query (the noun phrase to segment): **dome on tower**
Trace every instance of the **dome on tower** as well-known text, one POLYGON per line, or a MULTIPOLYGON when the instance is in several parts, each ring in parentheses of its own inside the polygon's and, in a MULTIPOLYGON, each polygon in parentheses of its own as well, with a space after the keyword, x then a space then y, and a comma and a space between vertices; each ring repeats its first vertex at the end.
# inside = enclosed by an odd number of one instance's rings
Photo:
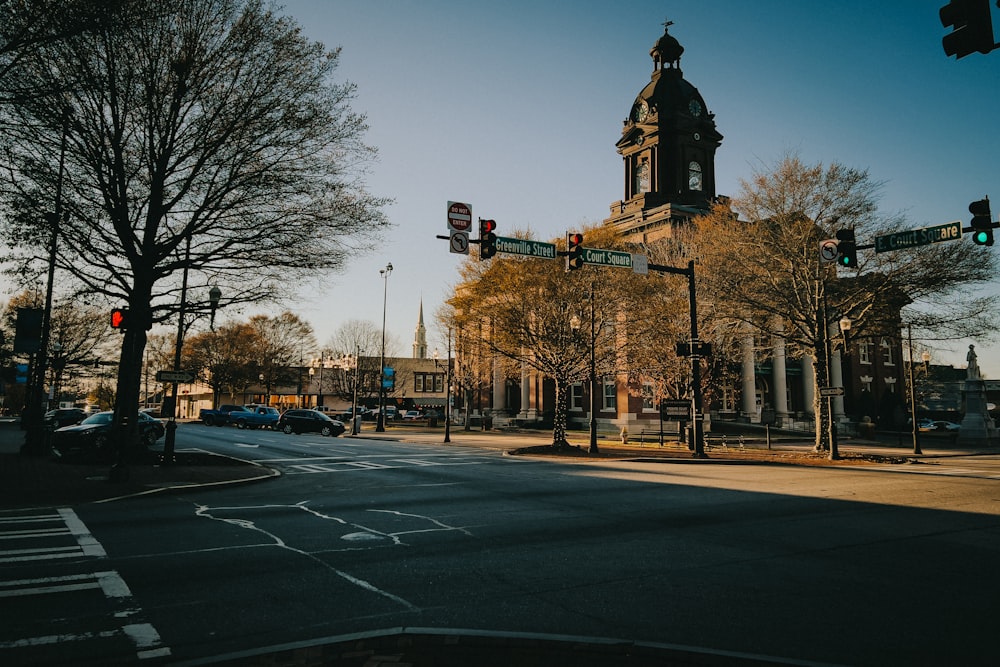
POLYGON ((676 39, 668 33, 669 26, 674 23, 668 20, 664 25, 666 30, 649 52, 654 62, 654 68, 659 69, 665 67, 670 67, 679 68, 679 61, 684 49, 676 39))

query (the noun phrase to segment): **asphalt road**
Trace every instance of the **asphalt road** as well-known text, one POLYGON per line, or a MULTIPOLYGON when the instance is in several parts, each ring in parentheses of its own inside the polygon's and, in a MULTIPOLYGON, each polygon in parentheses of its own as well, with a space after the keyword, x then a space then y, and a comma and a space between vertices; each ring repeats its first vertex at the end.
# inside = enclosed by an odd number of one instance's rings
POLYGON ((796 661, 857 665, 995 664, 994 634, 1000 529, 996 458, 979 457, 968 474, 910 473, 897 466, 813 467, 541 459, 505 456, 496 449, 189 427, 183 443, 257 460, 284 473, 281 478, 261 484, 139 498, 122 503, 0 514, 0 593, 3 597, 0 652, 5 664, 106 664, 113 662, 181 662, 231 655, 235 652, 386 628, 409 627, 568 635, 636 640, 796 661))

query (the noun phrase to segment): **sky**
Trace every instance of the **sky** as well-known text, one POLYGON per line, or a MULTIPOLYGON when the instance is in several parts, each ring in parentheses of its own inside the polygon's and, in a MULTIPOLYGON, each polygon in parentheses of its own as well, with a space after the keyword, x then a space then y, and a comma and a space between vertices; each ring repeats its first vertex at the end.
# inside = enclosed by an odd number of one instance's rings
MULTIPOLYGON (((324 292, 296 305, 296 311, 312 324, 321 344, 348 318, 381 323, 384 296, 387 335, 399 342, 395 352, 409 357, 422 298, 430 348, 445 354, 445 336, 435 326, 433 315, 456 283, 462 256, 449 253, 445 239, 448 201, 469 203, 473 216, 496 219, 500 237, 530 229, 540 240, 560 237, 567 231, 603 220, 624 193, 622 162, 614 147, 635 96, 648 83, 653 64, 648 51, 662 34, 664 20, 685 49, 681 62, 684 78, 699 89, 725 138, 716 156, 717 193, 737 194, 742 180, 793 152, 808 164, 837 162, 868 170, 874 179, 885 182, 880 203, 885 212, 903 212, 914 229, 969 218, 968 203, 990 193, 1000 203, 997 157, 1000 153, 1000 51, 957 59, 944 56, 938 9, 946 0, 849 0, 831 4, 785 0, 680 1, 510 0, 505 3, 438 0, 286 0, 283 11, 298 20, 307 36, 343 50, 336 77, 358 86, 353 108, 368 117, 367 142, 380 150, 366 180, 371 193, 395 199, 387 211, 393 227, 375 253, 353 258, 346 273, 328 277, 324 292), (386 282, 379 272, 389 262, 394 267, 386 282)), ((983 376, 1000 379, 1000 343, 980 340, 931 346, 932 362, 965 367, 968 342, 976 344, 983 376)), ((1000 10, 993 8, 994 25, 1000 28, 1000 10)))
MULTIPOLYGON (((335 78, 358 86, 352 108, 368 118, 366 142, 380 151, 365 180, 371 193, 395 200, 386 210, 393 226, 375 251, 350 258, 346 272, 323 277, 323 287, 282 306, 310 321, 321 345, 348 319, 368 320, 381 327, 385 294, 386 331, 401 356, 409 356, 422 299, 430 349, 445 354, 446 340, 432 317, 457 282, 462 256, 449 253, 445 233, 448 201, 469 203, 473 216, 495 219, 500 237, 525 229, 546 241, 605 218, 624 193, 624 170, 615 145, 636 94, 649 82, 653 64, 648 51, 663 33, 664 20, 685 49, 681 62, 684 78, 699 89, 724 138, 716 156, 717 193, 737 195, 741 181, 792 152, 808 164, 837 162, 866 170, 883 185, 881 205, 885 212, 903 212, 911 229, 969 219, 968 202, 993 194, 993 220, 1000 209, 1000 123, 1000 51, 957 59, 944 56, 938 10, 947 0, 844 0, 836 3, 793 0, 634 0, 629 4, 608 0, 508 0, 504 3, 461 0, 278 0, 282 12, 298 20, 307 36, 342 51, 335 78), (388 262, 394 267, 387 280, 379 274, 388 262)), ((1000 343, 978 340, 931 346, 932 362, 965 367, 968 342, 975 342, 983 375, 1000 379, 1000 343)), ((1000 12, 991 0, 994 26, 1000 30, 1000 12)))

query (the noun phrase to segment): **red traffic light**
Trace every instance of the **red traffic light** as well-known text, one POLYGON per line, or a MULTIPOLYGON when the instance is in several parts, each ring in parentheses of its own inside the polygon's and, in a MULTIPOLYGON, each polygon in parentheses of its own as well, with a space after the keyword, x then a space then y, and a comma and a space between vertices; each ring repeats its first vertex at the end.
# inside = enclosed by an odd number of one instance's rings
POLYGON ((116 308, 111 311, 111 327, 115 329, 125 329, 128 325, 128 309, 116 308))
POLYGON ((495 221, 491 219, 479 219, 480 229, 480 259, 483 260, 491 258, 497 254, 497 236, 493 233, 497 226, 495 221))
POLYGON ((567 233, 566 238, 567 242, 566 271, 571 271, 579 269, 583 266, 584 262, 583 255, 583 233, 567 233))

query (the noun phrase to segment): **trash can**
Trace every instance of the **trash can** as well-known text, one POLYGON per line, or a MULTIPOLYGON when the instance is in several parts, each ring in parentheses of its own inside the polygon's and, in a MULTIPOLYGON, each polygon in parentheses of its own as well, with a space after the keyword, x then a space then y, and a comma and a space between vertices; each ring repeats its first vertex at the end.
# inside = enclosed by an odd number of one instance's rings
POLYGON ((428 426, 434 428, 432 427, 437 427, 438 423, 437 422, 437 417, 435 416, 430 416, 428 419, 428 426))
POLYGON ((362 419, 361 415, 357 415, 353 417, 353 426, 352 433, 360 433, 362 425, 362 419))
POLYGON ((483 419, 483 430, 492 430, 493 426, 493 416, 485 416, 483 419))

